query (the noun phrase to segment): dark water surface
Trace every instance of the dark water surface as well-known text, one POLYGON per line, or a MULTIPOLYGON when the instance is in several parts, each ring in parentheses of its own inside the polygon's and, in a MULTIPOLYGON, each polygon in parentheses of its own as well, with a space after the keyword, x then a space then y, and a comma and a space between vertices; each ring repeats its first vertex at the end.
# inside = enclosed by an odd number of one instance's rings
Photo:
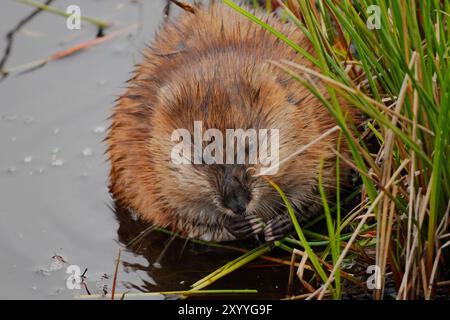
MULTIPOLYGON (((86 289, 70 290, 66 285, 68 265, 77 265, 83 272, 87 267, 86 282, 91 293, 110 292, 118 248, 138 234, 144 228, 126 214, 118 213, 111 209, 114 205, 107 188, 108 165, 105 158, 103 140, 114 99, 121 93, 134 63, 140 60, 140 51, 153 36, 163 18, 164 0, 139 1, 111 0, 56 0, 53 5, 63 9, 75 3, 81 7, 82 14, 114 22, 114 26, 106 34, 140 21, 143 27, 51 64, 26 73, 9 75, 0 84, 0 298, 53 299, 69 298, 86 293, 86 289)), ((169 240, 165 235, 155 233, 132 250, 124 250, 118 278, 118 292, 156 291, 188 289, 189 285, 239 254, 176 241, 162 254, 169 240)), ((98 31, 96 27, 83 22, 81 30, 67 30, 65 18, 41 11, 16 34, 11 54, 5 65, 6 69, 36 60, 95 38, 98 31)), ((239 271, 216 284, 211 288, 236 289, 260 289, 263 298, 284 295, 288 269, 278 267, 256 272, 251 268, 239 271), (280 285, 275 285, 277 277, 280 285)), ((12 1, 0 1, 0 55, 6 47, 5 35, 23 18, 30 14, 34 8, 12 1)))

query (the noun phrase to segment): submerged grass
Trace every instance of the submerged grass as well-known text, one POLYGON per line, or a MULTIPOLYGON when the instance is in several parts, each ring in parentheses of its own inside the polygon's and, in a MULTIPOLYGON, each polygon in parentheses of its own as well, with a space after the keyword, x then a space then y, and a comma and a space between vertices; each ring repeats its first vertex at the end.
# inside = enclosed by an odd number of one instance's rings
POLYGON ((161 296, 182 296, 186 297, 193 296, 213 296, 220 295, 253 294, 257 294, 258 290, 246 289, 241 290, 198 290, 176 291, 152 292, 131 293, 129 292, 101 295, 102 294, 80 295, 76 296, 77 299, 83 299, 87 300, 94 299, 108 299, 114 300, 114 298, 118 298, 122 300, 128 298, 153 298, 155 299, 161 296))

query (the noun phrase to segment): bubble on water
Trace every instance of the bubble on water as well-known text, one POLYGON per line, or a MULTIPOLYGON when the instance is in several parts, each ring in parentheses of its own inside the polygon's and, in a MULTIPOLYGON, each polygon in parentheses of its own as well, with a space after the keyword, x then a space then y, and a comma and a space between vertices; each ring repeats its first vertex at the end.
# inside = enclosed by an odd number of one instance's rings
POLYGON ((44 172, 44 168, 40 168, 36 171, 40 174, 42 174, 44 172))
POLYGON ((51 276, 51 271, 49 269, 45 268, 38 268, 36 271, 36 273, 42 276, 47 276, 45 277, 51 276))
POLYGON ((34 171, 29 171, 29 175, 34 175, 34 171))
POLYGON ((14 136, 10 138, 10 141, 13 142, 17 141, 17 137, 14 136))
POLYGON ((36 286, 31 286, 30 289, 34 291, 37 291, 38 289, 38 287, 36 286))
POLYGON ((18 117, 17 115, 12 114, 6 114, 8 115, 3 115, 2 114, 1 119, 5 121, 11 122, 15 121, 18 117))
POLYGON ((86 148, 82 151, 82 155, 85 157, 89 157, 92 156, 93 152, 94 151, 90 148, 86 148))
POLYGON ((33 157, 31 156, 26 156, 23 161, 24 161, 24 163, 28 164, 32 162, 33 161, 33 157))
POLYGON ((64 292, 64 288, 57 288, 54 290, 54 294, 56 295, 60 294, 64 292))
POLYGON ((10 167, 6 169, 6 172, 12 174, 17 172, 17 168, 15 167, 10 167))
POLYGON ((64 164, 64 160, 62 159, 55 159, 54 161, 53 159, 51 165, 57 167, 63 166, 64 164))
POLYGON ((58 147, 54 147, 51 149, 51 153, 54 154, 58 153, 60 150, 58 147))
POLYGON ((108 82, 109 81, 105 79, 101 79, 97 81, 98 85, 103 86, 107 84, 108 82))
POLYGON ((94 128, 93 131, 96 134, 100 134, 105 132, 106 130, 105 126, 98 126, 94 128))
POLYGON ((58 167, 59 167, 63 166, 64 162, 64 159, 60 158, 56 158, 58 157, 54 154, 53 156, 52 154, 51 166, 58 167))
POLYGON ((26 117, 24 121, 24 124, 29 125, 34 124, 36 122, 34 118, 30 116, 28 117, 26 117))
POLYGON ((118 55, 125 53, 127 49, 127 48, 126 44, 118 44, 113 46, 112 51, 115 54, 120 54, 118 55))
POLYGON ((53 294, 57 295, 62 293, 64 292, 64 288, 56 288, 53 292, 53 294))
POLYGON ((81 178, 86 178, 90 175, 86 172, 82 172, 80 175, 81 178))
POLYGON ((60 132, 60 128, 56 128, 53 130, 53 134, 55 135, 58 135, 60 132))

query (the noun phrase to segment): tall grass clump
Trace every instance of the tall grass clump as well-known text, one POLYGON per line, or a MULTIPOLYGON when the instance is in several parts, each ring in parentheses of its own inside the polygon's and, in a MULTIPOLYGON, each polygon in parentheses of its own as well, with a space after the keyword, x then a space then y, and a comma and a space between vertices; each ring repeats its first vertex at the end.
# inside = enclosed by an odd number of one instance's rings
POLYGON ((292 254, 290 284, 294 281, 294 266, 306 293, 297 298, 323 298, 326 294, 337 300, 346 294, 347 282, 373 294, 374 299, 384 299, 387 295, 401 299, 432 299, 450 285, 448 269, 450 240, 449 222, 450 176, 449 156, 450 84, 449 47, 450 0, 359 0, 290 0, 278 3, 283 11, 281 16, 297 26, 313 45, 316 53, 311 57, 301 47, 244 8, 230 0, 222 1, 270 32, 314 63, 314 70, 288 61, 271 61, 299 81, 321 100, 335 118, 340 130, 340 140, 345 139, 352 153, 352 158, 343 157, 339 151, 340 141, 333 151, 339 161, 348 164, 360 176, 360 184, 352 194, 341 192, 340 174, 336 172, 336 199, 326 199, 321 184, 319 188, 324 205, 323 214, 316 220, 304 225, 299 224, 286 197, 275 181, 267 180, 280 194, 295 225, 295 235, 275 243, 278 247, 292 254), (364 123, 357 128, 346 116, 340 106, 341 99, 359 110, 365 117, 364 123), (343 210, 343 204, 358 198, 352 210, 343 210), (323 232, 311 231, 320 220, 326 228, 323 232), (325 93, 312 79, 326 85, 325 93))

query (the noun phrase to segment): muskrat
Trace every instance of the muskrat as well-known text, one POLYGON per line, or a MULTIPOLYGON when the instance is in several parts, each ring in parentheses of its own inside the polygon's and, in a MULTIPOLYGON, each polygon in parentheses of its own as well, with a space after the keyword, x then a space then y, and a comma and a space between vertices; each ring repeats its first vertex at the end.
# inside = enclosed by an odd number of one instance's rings
MULTIPOLYGON (((194 13, 184 12, 171 21, 165 21, 151 45, 146 49, 144 61, 138 65, 125 93, 119 98, 112 115, 112 123, 107 136, 108 153, 111 164, 110 177, 110 189, 117 202, 135 212, 144 220, 158 226, 167 227, 186 236, 205 240, 222 241, 242 239, 262 235, 269 242, 286 235, 292 228, 291 220, 278 193, 263 177, 252 174, 259 164, 174 164, 171 160, 172 149, 178 143, 171 138, 174 131, 182 127, 194 134, 194 121, 202 121, 204 129, 215 128, 223 132, 231 128, 279 129, 279 158, 284 159, 337 124, 335 119, 313 94, 284 71, 269 61, 286 59, 313 69, 313 64, 285 43, 264 29, 223 4, 216 3, 208 6, 196 5, 194 13)), ((338 133, 334 132, 280 166, 271 179, 281 187, 301 220, 306 220, 317 214, 322 205, 318 187, 319 163, 323 159, 323 184, 327 195, 331 195, 336 177, 336 157, 330 147, 336 147, 338 133)), ((260 18, 301 46, 309 53, 314 54, 311 43, 292 23, 282 21, 274 15, 254 13, 260 18)), ((348 156, 348 146, 342 141, 340 153, 348 156)), ((316 85, 326 91, 317 80, 316 85)))

